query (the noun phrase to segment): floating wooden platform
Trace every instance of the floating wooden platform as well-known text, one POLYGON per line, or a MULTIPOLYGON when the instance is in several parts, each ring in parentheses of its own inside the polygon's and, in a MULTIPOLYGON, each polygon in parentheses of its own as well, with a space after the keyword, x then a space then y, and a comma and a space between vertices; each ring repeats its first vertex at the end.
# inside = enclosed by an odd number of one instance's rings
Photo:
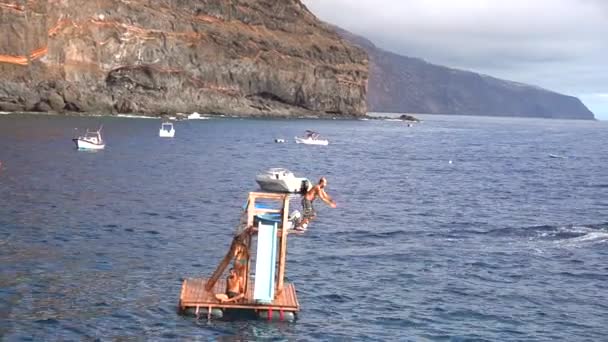
POLYGON ((185 279, 182 285, 179 303, 179 308, 182 313, 193 313, 198 317, 206 314, 208 319, 212 317, 235 316, 242 314, 253 314, 259 318, 264 318, 269 320, 294 321, 299 310, 299 306, 294 285, 284 283, 286 264, 287 238, 290 232, 288 228, 289 194, 265 193, 250 192, 248 198, 246 209, 241 216, 241 222, 238 226, 229 249, 227 253, 209 278, 185 279), (226 281, 222 278, 231 263, 238 267, 238 275, 240 282, 240 290, 245 294, 243 298, 236 302, 221 303, 214 295, 225 293, 226 281), (272 225, 263 224, 255 219, 259 214, 274 214, 279 217, 277 222, 272 225), (272 299, 270 303, 259 303, 253 300, 255 282, 260 286, 258 295, 263 298, 272 299), (269 208, 264 206, 256 206, 256 201, 266 201, 279 202, 280 207, 269 208), (252 259, 256 264, 256 271, 260 270, 261 277, 253 282, 251 278, 252 259), (266 246, 257 251, 252 249, 253 238, 257 238, 257 247, 266 246), (253 257, 254 252, 263 254, 253 257), (273 237, 276 229, 278 238, 273 237))
POLYGON ((183 281, 180 297, 179 308, 183 312, 189 309, 204 310, 209 313, 213 309, 229 309, 251 311, 255 311, 264 310, 272 312, 290 312, 295 314, 299 309, 299 305, 296 294, 295 285, 288 283, 284 284, 283 290, 277 295, 271 304, 260 304, 253 301, 253 286, 250 286, 245 297, 236 303, 221 303, 214 295, 220 293, 225 293, 226 283, 225 279, 219 279, 211 291, 206 291, 205 286, 207 279, 201 278, 196 279, 187 279, 183 281))

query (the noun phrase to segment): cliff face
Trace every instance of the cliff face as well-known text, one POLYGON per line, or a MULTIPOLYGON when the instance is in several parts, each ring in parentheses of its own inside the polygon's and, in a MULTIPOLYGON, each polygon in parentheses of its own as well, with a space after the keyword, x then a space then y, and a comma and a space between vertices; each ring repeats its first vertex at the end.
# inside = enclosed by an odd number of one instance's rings
POLYGON ((319 21, 297 0, 7 0, 0 1, 0 110, 136 112, 154 114, 165 112, 203 112, 237 114, 343 114, 360 115, 365 114, 368 70, 367 57, 364 51, 342 40, 331 27, 319 21))
POLYGON ((402 56, 380 49, 366 39, 343 30, 337 29, 339 33, 349 41, 365 49, 369 56, 370 74, 368 96, 368 110, 379 112, 399 112, 496 116, 534 117, 580 119, 594 119, 594 116, 578 98, 560 94, 533 86, 503 80, 470 72, 434 65, 419 59, 402 56))

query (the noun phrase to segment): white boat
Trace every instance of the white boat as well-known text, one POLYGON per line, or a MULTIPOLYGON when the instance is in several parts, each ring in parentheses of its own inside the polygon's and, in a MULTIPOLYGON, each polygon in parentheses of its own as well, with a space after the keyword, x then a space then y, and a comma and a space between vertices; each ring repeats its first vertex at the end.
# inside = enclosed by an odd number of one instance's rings
POLYGON ((105 148, 105 142, 101 136, 101 132, 103 125, 96 131, 89 131, 87 128, 85 135, 74 138, 72 140, 76 145, 79 150, 101 150, 105 148))
POLYGON ((295 142, 298 144, 318 145, 322 145, 325 146, 329 144, 329 141, 325 139, 315 139, 309 138, 295 137, 295 142))
POLYGON ((256 181, 263 190, 267 191, 276 192, 291 193, 300 192, 308 189, 311 183, 307 178, 297 177, 289 170, 282 168, 272 168, 256 176, 256 181))
POLYGON ((161 127, 159 131, 159 136, 162 137, 168 137, 173 138, 175 134, 175 130, 172 123, 168 122, 165 122, 161 124, 161 127))
POLYGON ((295 137, 295 142, 298 144, 319 145, 324 145, 324 146, 329 144, 329 141, 325 139, 321 139, 319 133, 313 131, 307 130, 305 136, 303 137, 295 137))
POLYGON ((275 143, 285 143, 285 139, 279 138, 277 138, 273 141, 275 141, 275 143))
POLYGON ((201 115, 197 112, 193 112, 192 114, 188 115, 187 119, 200 119, 201 117, 201 115))

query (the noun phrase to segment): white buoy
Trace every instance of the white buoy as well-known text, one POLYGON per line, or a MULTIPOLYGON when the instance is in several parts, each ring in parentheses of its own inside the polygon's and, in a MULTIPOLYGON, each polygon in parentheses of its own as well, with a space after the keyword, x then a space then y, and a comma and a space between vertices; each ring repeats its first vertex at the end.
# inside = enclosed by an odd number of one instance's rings
POLYGON ((450 161, 447 163, 452 164, 453 163, 452 160, 448 160, 450 161))

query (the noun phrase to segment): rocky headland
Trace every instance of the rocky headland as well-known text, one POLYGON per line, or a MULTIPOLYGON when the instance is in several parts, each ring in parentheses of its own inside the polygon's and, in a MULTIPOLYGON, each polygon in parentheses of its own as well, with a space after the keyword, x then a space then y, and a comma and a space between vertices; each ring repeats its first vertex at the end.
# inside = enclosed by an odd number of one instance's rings
POLYGON ((576 119, 594 119, 594 115, 578 98, 561 94, 534 86, 499 79, 489 76, 432 64, 420 59, 399 55, 379 48, 366 39, 335 27, 337 31, 350 42, 365 49, 369 57, 368 111, 374 112, 446 114, 553 118, 576 119))
POLYGON ((79 0, 0 0, 0 82, 0 111, 78 112, 87 113, 139 113, 151 115, 181 112, 193 112, 261 116, 284 115, 365 116, 368 73, 367 55, 363 50, 345 41, 328 25, 319 21, 299 0, 79 0))

